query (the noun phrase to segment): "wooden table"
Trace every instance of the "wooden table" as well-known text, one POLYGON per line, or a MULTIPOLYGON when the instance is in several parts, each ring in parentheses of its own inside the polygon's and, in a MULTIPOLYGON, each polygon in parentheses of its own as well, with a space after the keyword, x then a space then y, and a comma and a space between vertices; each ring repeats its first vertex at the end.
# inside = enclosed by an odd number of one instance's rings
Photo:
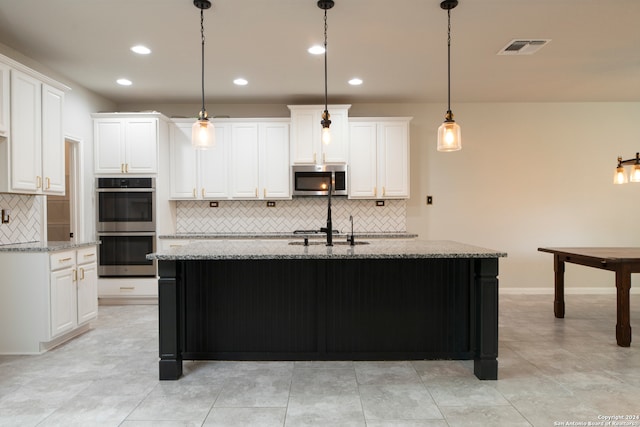
POLYGON ((564 280, 565 262, 607 270, 615 272, 615 279, 617 291, 617 314, 616 335, 617 345, 624 347, 629 347, 631 342, 630 311, 630 301, 629 296, 631 285, 631 273, 640 273, 640 248, 636 247, 571 247, 567 248, 538 248, 539 251, 554 254, 555 289, 554 312, 557 318, 563 318, 565 313, 564 292, 564 280))

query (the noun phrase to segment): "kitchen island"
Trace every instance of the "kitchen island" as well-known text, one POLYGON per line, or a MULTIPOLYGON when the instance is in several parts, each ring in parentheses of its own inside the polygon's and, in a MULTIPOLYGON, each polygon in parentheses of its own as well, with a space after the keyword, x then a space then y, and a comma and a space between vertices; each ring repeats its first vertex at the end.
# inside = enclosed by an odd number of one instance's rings
POLYGON ((425 241, 410 239, 375 239, 352 246, 339 242, 329 248, 319 241, 311 241, 307 247, 299 240, 254 240, 221 240, 197 242, 148 255, 150 259, 158 259, 159 287, 160 380, 176 380, 182 375, 182 360, 396 360, 419 359, 474 359, 474 374, 481 379, 497 379, 498 327, 498 259, 507 255, 501 252, 450 241, 425 241))

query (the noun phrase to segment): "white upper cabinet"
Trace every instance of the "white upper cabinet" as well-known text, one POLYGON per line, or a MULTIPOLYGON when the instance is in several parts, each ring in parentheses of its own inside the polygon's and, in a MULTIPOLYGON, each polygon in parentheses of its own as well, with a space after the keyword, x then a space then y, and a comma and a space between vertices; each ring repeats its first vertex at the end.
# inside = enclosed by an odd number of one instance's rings
POLYGON ((332 138, 331 144, 326 145, 321 142, 322 127, 321 123, 324 105, 288 105, 291 112, 291 164, 320 164, 327 163, 342 164, 347 163, 349 150, 348 111, 351 105, 328 105, 331 123, 330 127, 332 138))
POLYGON ((188 119, 175 119, 170 125, 170 198, 175 200, 202 199, 228 199, 228 142, 230 131, 230 125, 214 123, 216 135, 216 147, 205 150, 195 150, 191 144, 191 131, 194 120, 188 119))
POLYGON ((411 118, 352 118, 349 125, 350 131, 349 193, 349 198, 355 199, 392 198, 409 198, 409 123, 411 118))
POLYGON ((159 120, 163 117, 157 113, 101 113, 94 114, 95 174, 153 174, 157 173, 159 134, 159 120))
POLYGON ((231 175, 230 180, 231 187, 230 196, 235 199, 290 199, 289 126, 288 121, 274 119, 257 122, 232 123, 231 175))
POLYGON ((10 114, 10 70, 9 66, 2 63, 0 63, 0 136, 6 136, 9 134, 10 124, 9 120, 10 114))
MULTIPOLYGON (((11 68, 9 75, 9 112, 5 115, 10 118, 10 126, 5 133, 5 137, 0 140, 0 162, 4 173, 0 178, 0 192, 7 192, 33 194, 65 194, 65 170, 63 118, 64 92, 45 83, 34 76, 11 68)), ((0 113, 4 112, 0 105, 0 113)), ((0 74, 4 74, 0 69, 0 74)))

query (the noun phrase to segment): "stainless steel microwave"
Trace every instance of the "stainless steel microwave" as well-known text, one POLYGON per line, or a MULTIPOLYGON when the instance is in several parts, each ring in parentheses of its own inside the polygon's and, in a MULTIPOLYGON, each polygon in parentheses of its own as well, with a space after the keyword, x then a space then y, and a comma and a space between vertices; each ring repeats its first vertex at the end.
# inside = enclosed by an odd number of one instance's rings
POLYGON ((332 195, 347 195, 347 165, 294 165, 292 168, 292 194, 295 196, 319 196, 328 195, 329 184, 332 183, 332 195))

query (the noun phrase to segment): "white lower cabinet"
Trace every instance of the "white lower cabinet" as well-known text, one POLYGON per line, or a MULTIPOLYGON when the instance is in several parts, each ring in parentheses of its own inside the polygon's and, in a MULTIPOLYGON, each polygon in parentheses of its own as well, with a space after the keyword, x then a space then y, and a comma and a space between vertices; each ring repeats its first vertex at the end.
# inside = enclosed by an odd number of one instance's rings
POLYGON ((0 252, 0 269, 3 273, 3 284, 0 288, 0 354, 38 354, 51 348, 78 334, 88 330, 90 321, 96 319, 98 310, 97 287, 97 255, 96 246, 92 245, 76 249, 53 252, 0 252))
POLYGON ((411 118, 397 118, 351 118, 349 124, 350 134, 349 185, 349 199, 377 199, 409 198, 409 123, 411 118))

